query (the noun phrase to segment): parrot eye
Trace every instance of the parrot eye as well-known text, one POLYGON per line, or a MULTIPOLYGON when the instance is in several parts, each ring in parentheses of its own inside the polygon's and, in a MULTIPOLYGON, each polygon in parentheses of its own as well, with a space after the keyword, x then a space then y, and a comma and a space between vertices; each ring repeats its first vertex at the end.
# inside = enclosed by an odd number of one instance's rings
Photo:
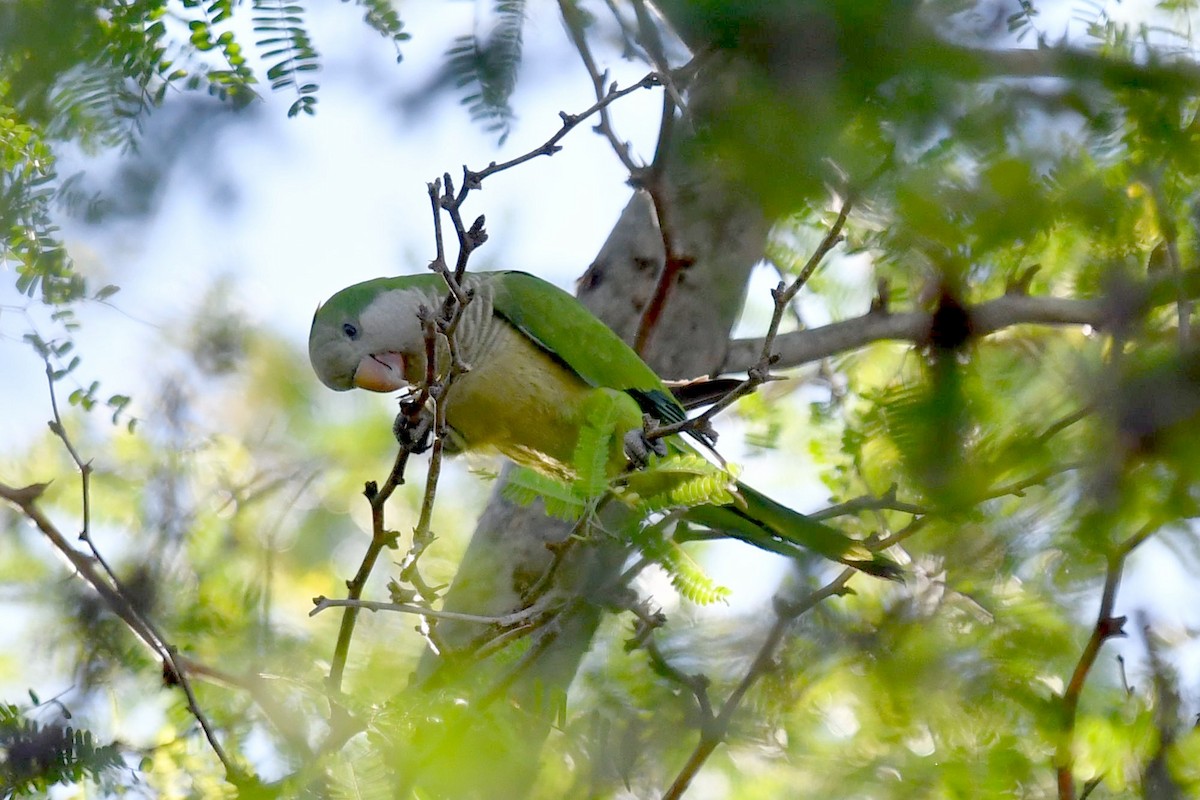
POLYGON ((341 327, 346 336, 352 340, 357 338, 359 333, 358 329, 352 323, 346 323, 341 327))

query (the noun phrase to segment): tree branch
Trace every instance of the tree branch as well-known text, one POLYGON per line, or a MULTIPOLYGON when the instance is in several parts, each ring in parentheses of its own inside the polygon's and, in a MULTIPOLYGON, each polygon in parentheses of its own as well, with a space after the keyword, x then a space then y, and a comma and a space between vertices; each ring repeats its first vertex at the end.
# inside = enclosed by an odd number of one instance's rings
POLYGON ((772 291, 774 305, 772 318, 766 335, 760 342, 758 357, 747 369, 747 378, 701 414, 674 424, 658 426, 646 432, 646 439, 651 440, 684 431, 697 431, 703 434, 711 432, 711 420, 742 397, 754 391, 762 384, 779 378, 771 374, 770 369, 778 364, 780 359, 774 349, 780 324, 788 306, 828 253, 843 240, 842 232, 852 205, 852 199, 848 197, 843 202, 836 218, 804 266, 791 283, 786 285, 782 280, 772 291))
POLYGON ((200 725, 210 746, 222 764, 231 782, 237 782, 244 772, 227 755, 206 715, 199 706, 188 676, 187 663, 156 629, 126 598, 117 585, 111 583, 106 573, 97 570, 93 559, 75 549, 41 509, 37 502, 48 484, 38 484, 17 488, 0 482, 0 497, 15 505, 42 533, 103 600, 107 607, 114 613, 162 660, 168 683, 175 683, 184 691, 190 711, 200 725))
POLYGON ((1074 736, 1078 705, 1085 682, 1104 642, 1111 638, 1124 635, 1125 617, 1114 617, 1112 613, 1126 558, 1136 548, 1152 535, 1158 527, 1152 523, 1147 523, 1135 533, 1117 545, 1109 555, 1099 609, 1095 625, 1078 661, 1062 698, 1062 712, 1063 724, 1055 756, 1056 774, 1059 800, 1075 800, 1074 778, 1072 773, 1074 736))
MULTIPOLYGON (((1124 320, 1130 314, 1178 301, 1180 290, 1175 276, 1166 276, 1138 283, 1121 285, 1109 298, 1076 299, 1011 293, 965 308, 974 336, 986 336, 1017 325, 1079 326, 1089 325, 1097 329, 1108 329, 1124 320)), ((775 350, 779 354, 778 367, 793 367, 848 352, 878 341, 905 341, 920 344, 928 343, 932 314, 923 310, 895 313, 872 311, 859 317, 820 327, 777 336, 775 350)), ((757 364, 765 343, 765 339, 739 339, 733 341, 720 373, 747 371, 757 364)), ((1185 295, 1192 298, 1200 292, 1200 269, 1184 272, 1182 284, 1185 295)))

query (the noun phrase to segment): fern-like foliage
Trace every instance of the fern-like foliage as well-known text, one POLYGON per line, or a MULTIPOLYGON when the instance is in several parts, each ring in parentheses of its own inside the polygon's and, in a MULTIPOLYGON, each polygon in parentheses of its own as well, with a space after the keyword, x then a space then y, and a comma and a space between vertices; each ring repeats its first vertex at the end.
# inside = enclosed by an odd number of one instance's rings
POLYGON ((56 784, 76 783, 87 778, 97 779, 105 772, 124 764, 120 750, 116 742, 98 746, 91 733, 56 724, 43 725, 28 719, 19 706, 0 703, 0 800, 23 797, 44 797, 50 787, 56 784))
MULTIPOLYGON (((59 305, 81 298, 85 292, 84 279, 76 273, 57 236, 58 228, 50 220, 49 203, 53 196, 54 161, 50 150, 37 128, 21 121, 16 109, 0 104, 0 220, 4 221, 0 235, 0 264, 15 265, 17 290, 31 297, 40 291, 42 299, 48 304, 59 305)), ((5 88, 0 84, 0 97, 5 88)))
MULTIPOLYGON (((634 510, 638 520, 645 520, 661 512, 710 505, 725 505, 736 501, 736 486, 732 473, 695 453, 677 453, 653 461, 644 469, 612 478, 608 474, 608 464, 620 422, 619 398, 607 392, 594 392, 588 403, 573 456, 574 479, 566 481, 522 468, 515 471, 502 491, 507 499, 525 506, 540 498, 550 516, 574 522, 593 512, 600 498, 611 493, 634 510)), ((687 599, 698 604, 709 604, 726 598, 728 590, 714 583, 673 538, 664 533, 675 520, 668 517, 648 525, 633 524, 630 536, 643 553, 667 572, 674 587, 687 599)))
POLYGON ((688 508, 704 505, 726 505, 736 501, 736 488, 731 474, 720 466, 711 463, 695 452, 673 454, 643 470, 626 475, 621 493, 623 500, 636 508, 642 516, 671 509, 688 508))
POLYGON ((580 492, 576 484, 562 481, 523 467, 513 471, 502 490, 506 499, 521 505, 529 505, 538 499, 542 500, 546 513, 550 516, 568 521, 575 521, 582 517, 587 508, 587 495, 580 492))
POLYGON ((461 102, 467 106, 473 120, 482 123, 487 131, 498 133, 501 145, 510 132, 514 115, 509 100, 514 89, 522 55, 525 0, 498 0, 494 7, 496 21, 486 39, 481 38, 477 32, 456 38, 448 53, 450 70, 458 87, 468 90, 461 102))
POLYGON ((709 577, 698 563, 693 560, 679 542, 665 534, 667 520, 642 528, 635 537, 636 542, 645 556, 661 566, 668 575, 672 585, 684 598, 698 605, 708 605, 726 600, 730 592, 728 588, 718 584, 709 577))
POLYGON ((590 396, 583 413, 583 420, 573 453, 572 469, 574 474, 570 480, 562 480, 522 468, 516 471, 504 490, 506 498, 526 506, 539 496, 544 502, 548 515, 571 521, 581 519, 598 499, 610 491, 611 483, 608 473, 608 465, 620 417, 619 398, 608 391, 597 391, 590 396))
POLYGON ((373 748, 357 747, 358 752, 344 753, 335 762, 330 772, 330 782, 326 789, 326 796, 332 800, 386 800, 395 796, 395 786, 398 780, 394 770, 384 761, 382 752, 373 748))
POLYGON ((400 44, 412 37, 404 29, 403 23, 393 6, 392 0, 355 0, 355 4, 364 9, 364 20, 366 24, 382 36, 391 40, 396 49, 398 63, 403 60, 400 44))
POLYGON ((287 111, 290 118, 302 113, 311 115, 315 113, 318 84, 305 78, 306 73, 314 73, 319 69, 318 54, 304 25, 302 5, 281 0, 254 0, 253 28, 257 37, 256 44, 263 59, 274 63, 267 69, 267 77, 272 89, 277 90, 293 86, 298 96, 287 111))

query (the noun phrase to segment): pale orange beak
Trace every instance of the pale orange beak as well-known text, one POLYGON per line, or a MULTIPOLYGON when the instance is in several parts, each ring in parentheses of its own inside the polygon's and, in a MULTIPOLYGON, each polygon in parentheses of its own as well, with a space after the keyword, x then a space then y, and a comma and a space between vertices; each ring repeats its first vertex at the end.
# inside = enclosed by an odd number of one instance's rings
POLYGON ((404 376, 404 359, 400 353, 392 352, 367 355, 360 361, 355 371, 353 380, 355 386, 372 391, 383 393, 395 391, 405 387, 407 382, 404 376))

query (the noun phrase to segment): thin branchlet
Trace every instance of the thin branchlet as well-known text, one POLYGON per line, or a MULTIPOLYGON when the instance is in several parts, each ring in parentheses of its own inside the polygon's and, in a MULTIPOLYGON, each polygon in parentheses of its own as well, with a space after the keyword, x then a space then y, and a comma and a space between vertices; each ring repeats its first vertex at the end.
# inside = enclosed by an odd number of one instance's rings
POLYGON ((719 711, 703 716, 699 740, 662 800, 677 800, 684 795, 698 771, 724 739, 733 718, 748 691, 769 671, 779 648, 791 626, 797 618, 828 598, 846 594, 849 590, 847 584, 857 571, 848 567, 831 581, 797 601, 789 601, 777 596, 775 603, 776 618, 747 671, 722 704, 719 711))
POLYGON ((781 379, 769 371, 780 359, 773 349, 782 319, 789 305, 829 252, 843 240, 842 232, 852 205, 852 197, 847 197, 842 204, 837 217, 804 266, 790 284, 782 282, 772 291, 774 305, 772 317, 762 344, 758 362, 748 369, 746 379, 701 414, 676 423, 660 426, 646 432, 646 438, 651 440, 687 431, 711 432, 711 422, 714 417, 729 407, 739 399, 751 393, 764 383, 781 379))
MULTIPOLYGON (((1073 770, 1074 760, 1073 755, 1077 710, 1085 683, 1102 646, 1108 639, 1123 636, 1126 618, 1112 615, 1126 560, 1133 551, 1158 530, 1156 523, 1147 523, 1114 547, 1108 554, 1104 586, 1102 590, 1096 621, 1061 698, 1062 718, 1063 722, 1054 759, 1059 800, 1076 800, 1073 770)), ((1092 790, 1085 788, 1084 796, 1092 790)))

